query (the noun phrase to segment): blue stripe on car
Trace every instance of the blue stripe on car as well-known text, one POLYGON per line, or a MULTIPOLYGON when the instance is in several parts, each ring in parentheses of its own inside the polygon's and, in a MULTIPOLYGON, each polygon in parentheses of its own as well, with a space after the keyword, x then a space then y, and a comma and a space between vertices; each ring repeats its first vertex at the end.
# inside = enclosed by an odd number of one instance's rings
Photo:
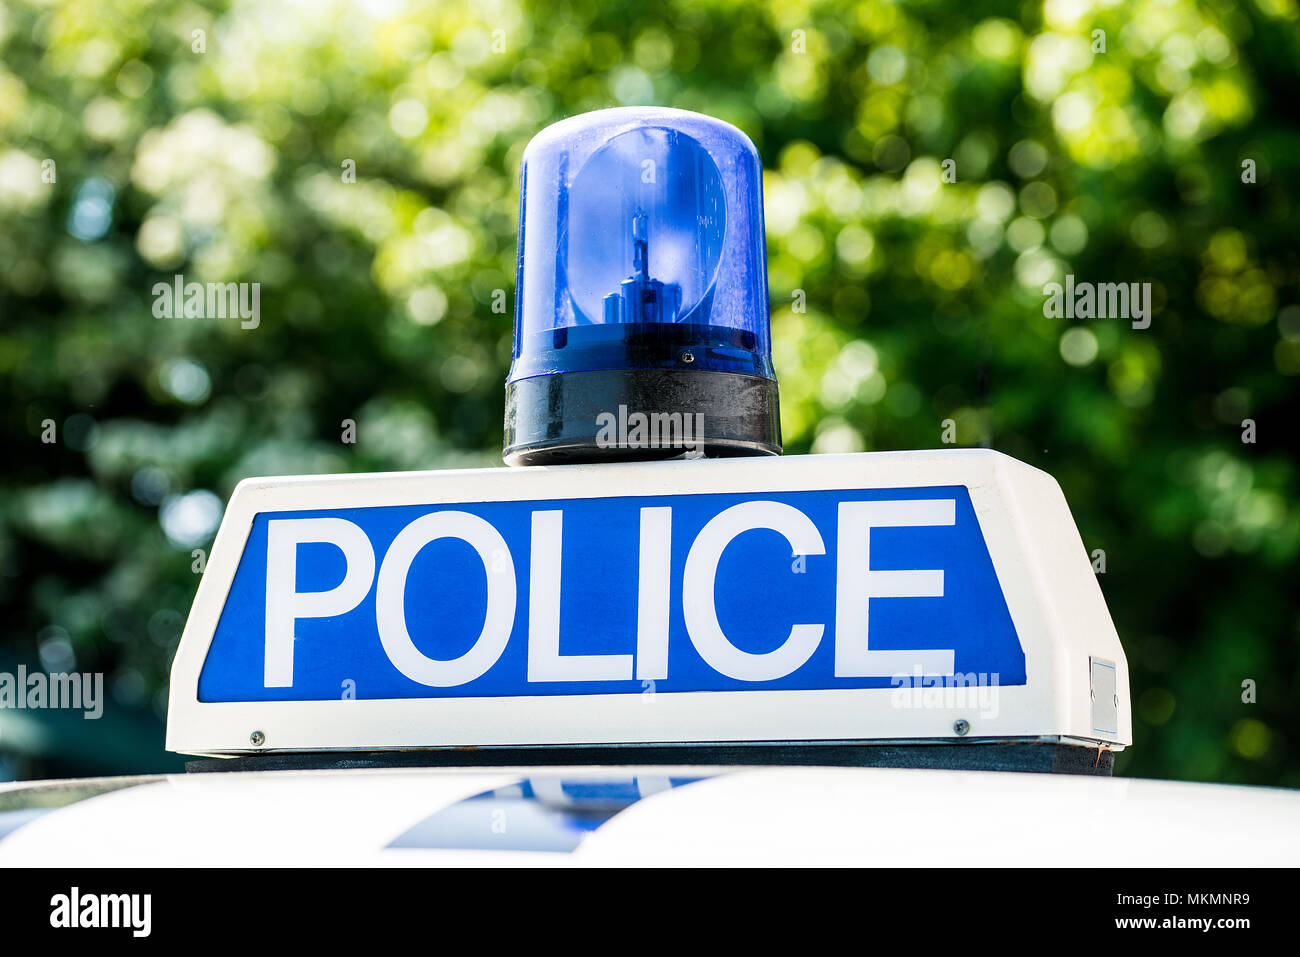
POLYGON ((629 776, 604 779, 529 778, 513 785, 475 795, 434 813, 412 826, 387 846, 394 848, 567 852, 575 850, 584 839, 616 814, 650 794, 692 783, 700 778, 629 776))

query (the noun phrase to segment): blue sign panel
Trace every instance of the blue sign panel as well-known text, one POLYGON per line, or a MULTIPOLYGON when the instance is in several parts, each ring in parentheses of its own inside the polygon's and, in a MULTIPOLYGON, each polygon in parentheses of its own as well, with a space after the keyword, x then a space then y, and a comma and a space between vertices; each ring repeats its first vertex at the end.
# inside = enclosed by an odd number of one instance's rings
POLYGON ((199 699, 206 702, 408 698, 897 687, 904 682, 1025 684, 1025 658, 965 486, 902 489, 676 495, 271 512, 256 515, 200 676, 199 699))

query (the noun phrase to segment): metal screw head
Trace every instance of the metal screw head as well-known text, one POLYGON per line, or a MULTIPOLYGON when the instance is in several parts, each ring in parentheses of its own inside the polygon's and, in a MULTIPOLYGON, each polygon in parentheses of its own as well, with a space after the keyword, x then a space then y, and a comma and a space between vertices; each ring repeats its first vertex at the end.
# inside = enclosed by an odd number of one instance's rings
POLYGON ((695 358, 692 352, 688 351, 684 351, 679 357, 682 362, 686 364, 690 364, 694 362, 695 358))
POLYGON ((265 736, 263 732, 259 730, 256 730, 251 733, 249 739, 251 744, 256 747, 259 747, 265 743, 265 736))
POLYGON ((966 735, 970 729, 970 725, 968 721, 964 719, 959 719, 954 723, 953 728, 954 731, 957 735, 962 736, 966 735))

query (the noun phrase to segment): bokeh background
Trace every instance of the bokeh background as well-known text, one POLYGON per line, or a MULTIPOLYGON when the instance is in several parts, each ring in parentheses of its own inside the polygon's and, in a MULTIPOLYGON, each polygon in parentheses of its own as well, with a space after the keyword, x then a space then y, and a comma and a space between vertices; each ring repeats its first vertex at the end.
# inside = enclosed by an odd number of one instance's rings
POLYGON ((168 666, 198 581, 194 549, 208 549, 228 492, 247 475, 499 465, 503 381, 511 350, 519 154, 535 131, 568 114, 622 104, 661 104, 712 113, 745 129, 763 154, 775 355, 788 453, 936 447, 950 418, 958 445, 995 447, 1053 473, 1064 488, 1088 549, 1105 551, 1103 587, 1131 665, 1136 744, 1117 763, 1119 774, 1300 786, 1300 610, 1296 376, 1300 374, 1299 17, 1296 0, 961 2, 585 2, 188 2, 6 0, 0 15, 0 667, 104 672, 106 715, 0 710, 0 778, 180 768, 161 748, 168 666), (1152 282, 1153 324, 1045 318, 1043 286, 1070 273, 1088 282, 1152 282), (179 272, 189 281, 260 282, 261 321, 154 318, 152 287, 179 272), (341 442, 343 419, 356 421, 356 444, 341 442), (944 160, 955 160, 956 183, 943 183, 944 160))

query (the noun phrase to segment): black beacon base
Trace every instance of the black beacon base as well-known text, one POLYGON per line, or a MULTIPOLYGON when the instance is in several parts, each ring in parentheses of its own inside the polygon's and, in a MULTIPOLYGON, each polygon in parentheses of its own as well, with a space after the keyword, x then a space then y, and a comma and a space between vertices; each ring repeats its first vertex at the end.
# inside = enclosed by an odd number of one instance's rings
POLYGON ((777 381, 739 373, 706 370, 638 369, 560 373, 521 379, 507 385, 503 460, 510 466, 524 466, 669 459, 694 454, 710 457, 778 455, 782 452, 777 381))

